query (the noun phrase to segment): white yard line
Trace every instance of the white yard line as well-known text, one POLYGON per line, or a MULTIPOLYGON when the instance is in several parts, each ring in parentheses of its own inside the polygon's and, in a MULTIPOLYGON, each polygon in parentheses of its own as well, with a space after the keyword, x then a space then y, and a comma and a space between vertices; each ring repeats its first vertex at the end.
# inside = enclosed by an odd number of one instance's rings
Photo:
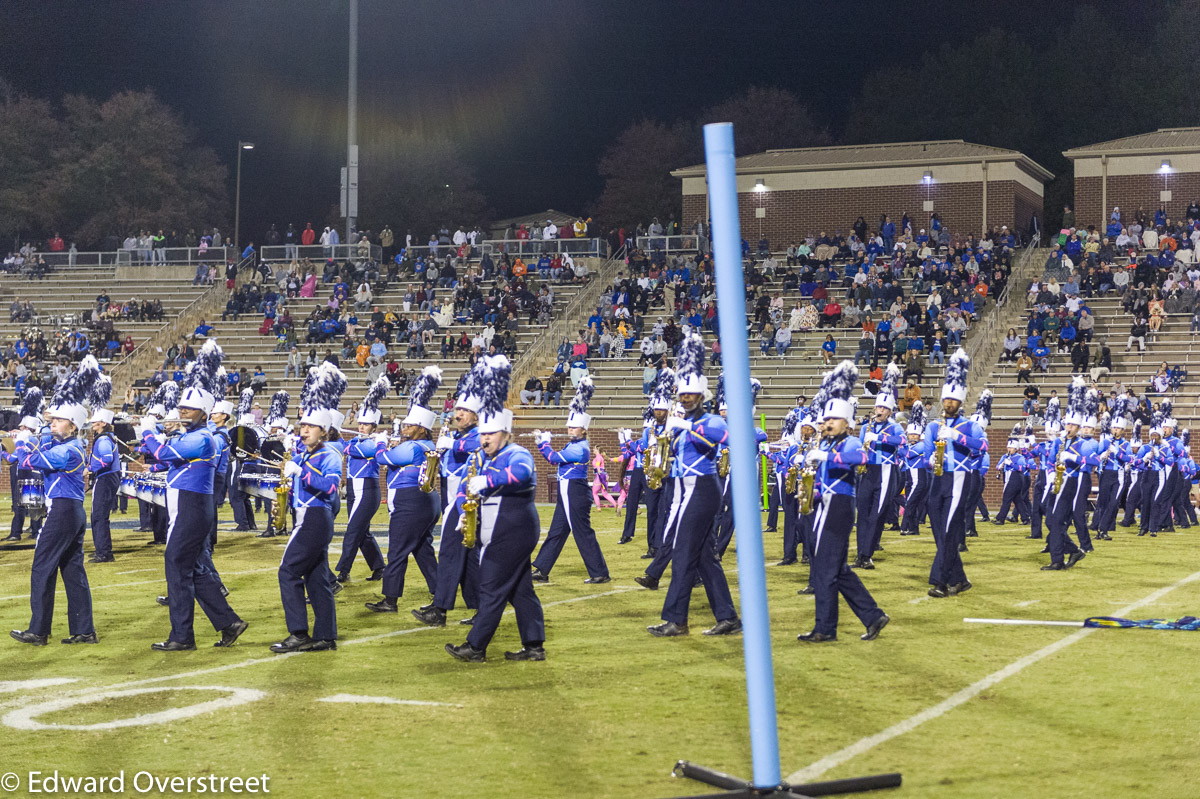
POLYGON ((318 702, 337 703, 377 704, 394 705, 425 706, 463 708, 462 704, 429 701, 397 699, 389 697, 356 695, 348 694, 335 694, 335 695, 318 699, 318 702))
POLYGON ((114 575, 118 576, 123 575, 138 573, 150 572, 159 571, 159 572, 163 571, 163 567, 156 568, 150 568, 130 570, 130 571, 115 572, 114 575))
MULTIPOLYGON (((786 783, 795 784, 811 781, 846 762, 947 713, 977 696, 989 688, 1094 633, 1099 628, 1083 628, 1012 663, 961 690, 939 703, 877 733, 866 737, 787 776, 786 783)), ((1200 572, 1195 572, 1172 585, 1161 588, 1141 599, 1118 610, 1115 615, 1125 616, 1142 607, 1153 603, 1180 587, 1200 579, 1200 572)))
MULTIPOLYGON (((162 584, 165 578, 160 579, 139 581, 113 584, 91 585, 90 590, 94 592, 99 590, 155 584, 162 584)), ((278 570, 278 566, 245 571, 221 572, 223 577, 252 574, 278 570)), ((0 597, 0 601, 29 600, 28 592, 24 594, 0 597)), ((64 590, 60 584, 57 592, 63 594, 64 590)))
POLYGON ((1028 600, 1020 602, 1015 603, 1013 607, 1027 607, 1042 601, 1037 599, 1033 600, 1028 600))

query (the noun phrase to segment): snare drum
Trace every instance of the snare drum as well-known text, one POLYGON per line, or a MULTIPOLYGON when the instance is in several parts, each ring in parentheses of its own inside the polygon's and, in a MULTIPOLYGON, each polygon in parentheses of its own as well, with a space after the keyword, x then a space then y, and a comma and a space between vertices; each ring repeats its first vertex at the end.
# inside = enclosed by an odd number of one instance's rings
POLYGON ((137 499, 135 475, 132 473, 126 473, 122 475, 118 488, 118 494, 137 499))
POLYGON ((269 501, 275 499, 275 492, 280 479, 277 475, 271 475, 256 473, 239 475, 242 493, 269 501))
POLYGON ((44 490, 44 481, 42 477, 31 478, 18 481, 20 496, 20 505, 30 516, 37 516, 45 513, 46 504, 44 490))

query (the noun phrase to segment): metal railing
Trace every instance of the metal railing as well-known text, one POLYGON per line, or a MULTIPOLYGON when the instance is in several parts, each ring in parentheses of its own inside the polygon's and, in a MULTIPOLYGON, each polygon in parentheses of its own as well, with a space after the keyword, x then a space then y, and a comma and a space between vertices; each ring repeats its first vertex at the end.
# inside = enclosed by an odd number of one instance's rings
MULTIPOLYGON (((187 247, 181 248, 142 249, 107 251, 77 251, 39 252, 34 254, 35 259, 40 258, 51 268, 119 266, 149 266, 195 265, 201 263, 225 263, 231 251, 223 247, 187 247)), ((27 260, 25 266, 30 266, 27 260)))
POLYGON ((684 234, 686 235, 658 236, 640 236, 635 239, 635 246, 643 251, 662 250, 668 253, 683 253, 708 252, 710 248, 710 243, 707 237, 695 234, 684 234))
POLYGON ((1004 289, 997 297, 991 313, 971 328, 966 350, 972 364, 978 368, 972 368, 967 387, 973 391, 990 383, 993 368, 1004 338, 1003 331, 1015 313, 1019 314, 1021 310, 1018 303, 1013 303, 1013 308, 1008 308, 1015 291, 1023 297, 1032 270, 1040 267, 1034 266, 1035 256, 1041 239, 1035 236, 1016 259, 1004 289))
POLYGON ((537 340, 522 352, 513 365, 510 387, 510 399, 518 395, 525 382, 535 371, 539 363, 550 360, 556 353, 559 341, 569 337, 570 330, 578 328, 578 318, 589 308, 594 308, 605 288, 610 286, 617 271, 625 265, 623 260, 608 258, 598 269, 592 272, 588 283, 557 316, 537 340))
POLYGON ((543 254, 567 253, 575 257, 587 257, 608 258, 608 244, 605 238, 593 238, 573 239, 527 239, 487 240, 482 242, 481 247, 483 251, 492 253, 494 257, 506 251, 511 257, 535 258, 543 254))
MULTIPOLYGON (((367 255, 362 253, 359 244, 339 244, 330 246, 312 245, 291 245, 263 246, 259 248, 258 253, 260 260, 268 262, 287 262, 304 260, 317 261, 335 260, 339 262, 349 260, 367 260, 367 255)), ((369 257, 377 262, 382 261, 382 248, 375 244, 370 244, 368 249, 369 257)))

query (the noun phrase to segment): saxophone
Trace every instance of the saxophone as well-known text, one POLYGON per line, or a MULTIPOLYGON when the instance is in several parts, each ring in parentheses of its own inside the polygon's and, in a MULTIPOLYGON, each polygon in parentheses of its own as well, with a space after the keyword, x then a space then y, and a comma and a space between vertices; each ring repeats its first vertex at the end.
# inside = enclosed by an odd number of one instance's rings
POLYGON ((647 476, 647 486, 653 490, 660 489, 668 472, 670 460, 670 439, 665 432, 660 435, 651 435, 649 443, 650 449, 649 470, 647 476))
POLYGON ((801 489, 800 498, 800 514, 806 515, 812 512, 814 505, 814 490, 816 469, 813 465, 807 462, 806 456, 812 445, 808 442, 804 442, 801 451, 801 456, 805 462, 800 472, 801 489))
POLYGON ((463 530, 463 546, 468 549, 474 548, 476 541, 476 536, 480 498, 478 494, 472 493, 469 486, 472 479, 477 476, 477 457, 473 454, 468 465, 466 480, 465 498, 462 504, 463 530))
MULTIPOLYGON (((425 461, 421 466, 418 478, 418 484, 421 490, 426 493, 432 493, 436 487, 436 477, 440 468, 441 452, 432 446, 426 453, 425 461)), ((447 429, 444 423, 439 432, 438 439, 447 434, 447 429)))
POLYGON ((719 477, 723 479, 728 476, 730 468, 730 457, 729 448, 725 447, 722 451, 718 459, 717 468, 717 473, 719 477))
POLYGON ((1063 486, 1065 471, 1065 447, 1060 451, 1056 460, 1055 471, 1055 476, 1052 490, 1056 494, 1060 493, 1063 486))
POLYGON ((290 502, 290 480, 281 476, 275 490, 275 502, 274 515, 272 519, 272 529, 277 534, 286 533, 288 513, 290 502))
POLYGON ((935 449, 933 461, 934 471, 935 476, 942 476, 944 472, 944 462, 946 446, 946 441, 939 438, 935 443, 935 449))

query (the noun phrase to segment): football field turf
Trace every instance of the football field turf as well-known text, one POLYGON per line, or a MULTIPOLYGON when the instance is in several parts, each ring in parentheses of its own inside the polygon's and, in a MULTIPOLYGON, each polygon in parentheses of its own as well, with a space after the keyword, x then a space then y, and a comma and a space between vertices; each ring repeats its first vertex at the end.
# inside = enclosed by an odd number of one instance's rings
MULTIPOLYGON (((117 562, 88 566, 100 645, 66 647, 66 599, 59 588, 51 646, 35 647, 0 641, 0 771, 18 774, 24 796, 28 771, 99 777, 125 771, 127 795, 133 775, 251 777, 267 774, 271 793, 284 796, 664 797, 708 792, 707 786, 667 776, 679 757, 747 778, 751 775, 741 637, 708 638, 698 633, 713 623, 701 588, 693 594, 690 637, 658 640, 644 631, 658 620, 665 590, 643 590, 632 581, 646 566, 642 526, 634 543, 618 547, 619 518, 609 509, 592 513, 614 582, 589 586, 577 550, 568 543, 548 585, 537 586, 547 619, 546 663, 507 663, 502 652, 520 647, 511 613, 502 623, 485 664, 460 664, 442 650, 465 639, 461 602, 444 629, 425 628, 408 613, 430 599, 413 563, 398 614, 373 614, 362 606, 379 595, 361 558, 338 601, 339 651, 277 657, 265 648, 286 635, 275 572, 285 541, 223 531, 215 561, 231 591, 230 602, 251 627, 233 649, 213 649, 217 636, 198 610, 196 652, 158 653, 149 648, 168 633, 167 611, 153 602, 164 591, 161 548, 144 545, 150 534, 115 529, 117 562), (39 688, 15 683, 35 680, 65 681, 39 688)), ((817 645, 796 642, 812 625, 812 597, 797 595, 808 567, 767 567, 783 774, 810 781, 900 770, 905 786, 888 794, 909 797, 1192 797, 1200 776, 1194 755, 1200 698, 1193 681, 1200 652, 1200 633, 963 624, 963 617, 1077 620, 1090 616, 1173 617, 1200 612, 1200 574, 1194 530, 1140 539, 1123 529, 1069 572, 1041 572, 1040 542, 1025 540, 1028 528, 982 524, 964 559, 974 590, 947 600, 925 596, 933 539, 886 532, 877 570, 859 573, 892 621, 876 642, 860 642, 862 627, 842 603, 839 640, 817 645)), ((0 612, 5 630, 28 624, 28 574, 33 548, 26 542, 0 550, 0 612)), ((779 560, 781 535, 766 534, 768 564, 779 560)), ((735 559, 731 551, 724 563, 737 598, 735 559)), ((387 519, 380 513, 374 532, 382 537, 387 519)), ((553 508, 540 507, 544 533, 553 508)))

